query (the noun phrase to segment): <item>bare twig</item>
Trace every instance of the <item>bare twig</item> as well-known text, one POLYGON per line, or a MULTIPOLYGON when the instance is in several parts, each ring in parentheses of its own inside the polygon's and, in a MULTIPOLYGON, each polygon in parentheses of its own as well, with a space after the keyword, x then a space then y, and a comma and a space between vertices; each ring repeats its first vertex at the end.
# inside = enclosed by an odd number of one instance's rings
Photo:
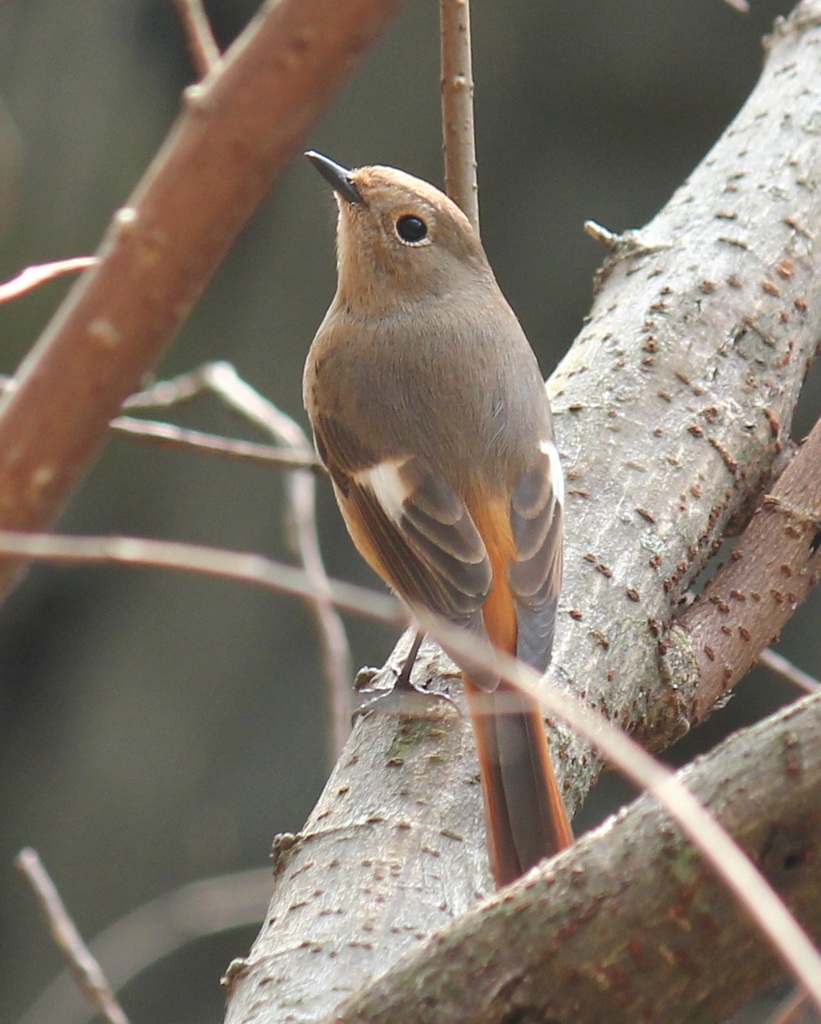
MULTIPOLYGON (((256 553, 231 551, 187 543, 128 537, 87 537, 13 532, 0 530, 0 555, 69 564, 104 563, 132 565, 176 570, 240 581, 291 594, 309 601, 318 596, 315 580, 303 569, 277 562, 256 553)), ((393 598, 352 584, 326 578, 322 588, 326 598, 341 609, 386 623, 405 626, 408 617, 393 598)))
MULTIPOLYGON (((100 249, 100 262, 77 283, 17 372, 18 387, 0 397, 0 528, 36 530, 46 527, 59 512, 106 437, 109 422, 156 361, 208 283, 232 241, 364 53, 399 12, 405 0, 283 0, 263 8, 203 82, 187 89, 183 114, 127 204, 118 212, 100 249)), ((7 593, 19 574, 20 564, 6 562, 0 569, 0 597, 7 593)))
POLYGON ((440 0, 441 72, 442 116, 446 193, 463 209, 478 235, 479 223, 477 168, 474 129, 473 100, 474 85, 472 71, 470 20, 470 0, 440 0))
MULTIPOLYGON (((107 975, 115 990, 120 990, 151 965, 199 938, 257 922, 264 912, 271 885, 271 869, 267 867, 197 881, 158 897, 130 912, 100 933, 90 944, 96 956, 107 964, 107 975)), ((84 1004, 71 1000, 73 989, 69 975, 59 974, 39 995, 18 1020, 17 1024, 85 1024, 89 1017, 84 1004)))
POLYGON ((220 53, 201 0, 174 0, 177 11, 185 32, 193 64, 198 77, 204 78, 220 59, 220 53))
POLYGON ((63 275, 78 272, 94 266, 97 261, 96 257, 77 257, 43 264, 29 266, 14 278, 0 286, 0 303, 16 298, 46 282, 63 275))
POLYGON ((595 241, 604 246, 604 248, 611 252, 615 251, 618 247, 621 240, 622 236, 614 232, 593 220, 589 219, 584 222, 583 227, 586 234, 595 241))
POLYGON ((798 1024, 807 1007, 808 999, 807 993, 802 988, 798 987, 778 1006, 767 1022, 767 1024, 798 1024))
POLYGON ((178 450, 192 450, 285 469, 305 469, 322 477, 327 473, 316 455, 296 452, 289 448, 271 446, 212 434, 167 423, 126 416, 120 416, 112 420, 110 426, 116 432, 137 440, 178 450))
MULTIPOLYGON (((315 479, 307 472, 295 472, 288 475, 286 490, 289 506, 289 538, 309 576, 316 583, 309 604, 315 618, 322 648, 325 677, 328 684, 331 721, 330 764, 343 747, 350 728, 350 683, 352 672, 350 652, 344 625, 328 599, 322 596, 327 578, 320 550, 315 515, 315 479)), ((131 398, 127 404, 131 407, 166 406, 190 399, 204 392, 215 394, 228 406, 302 459, 315 458, 313 446, 299 425, 240 378, 233 366, 226 362, 214 362, 169 381, 161 382, 131 398)))
POLYGON ((766 647, 760 654, 758 660, 759 664, 769 669, 772 673, 793 686, 808 693, 816 692, 821 687, 821 683, 807 673, 800 669, 770 647, 766 647))
POLYGON ((26 847, 15 857, 15 864, 24 876, 32 889, 57 945, 69 964, 70 969, 82 991, 96 1010, 108 1024, 129 1024, 128 1019, 118 1002, 97 961, 87 948, 67 911, 53 882, 42 863, 36 851, 26 847))

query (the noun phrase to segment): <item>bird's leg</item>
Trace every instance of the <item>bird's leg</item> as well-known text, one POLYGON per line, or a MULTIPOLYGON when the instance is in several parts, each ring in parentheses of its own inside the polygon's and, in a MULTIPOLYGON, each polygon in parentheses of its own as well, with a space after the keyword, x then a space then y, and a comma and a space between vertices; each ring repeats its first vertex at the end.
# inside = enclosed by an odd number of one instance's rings
POLYGON ((394 683, 393 691, 400 690, 419 690, 412 684, 412 670, 425 635, 423 631, 417 630, 415 637, 406 656, 402 667, 394 683))
POLYGON ((369 714, 375 711, 399 714, 405 716, 414 716, 422 713, 427 714, 430 700, 444 700, 459 713, 458 709, 449 695, 427 690, 414 684, 412 680, 412 671, 425 636, 424 631, 417 631, 391 690, 366 700, 353 713, 353 720, 364 714, 369 714), (424 711, 420 712, 415 709, 420 706, 420 701, 424 702, 424 711))

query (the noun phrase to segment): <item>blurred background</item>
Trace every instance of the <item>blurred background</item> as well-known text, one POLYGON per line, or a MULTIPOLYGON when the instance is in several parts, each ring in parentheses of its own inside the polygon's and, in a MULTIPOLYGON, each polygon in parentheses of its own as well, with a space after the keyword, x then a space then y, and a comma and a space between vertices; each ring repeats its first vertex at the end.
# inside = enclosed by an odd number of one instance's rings
MULTIPOLYGON (((11 860, 25 843, 38 848, 87 939, 146 902, 201 878, 266 865, 272 834, 301 827, 326 778, 326 717, 320 659, 310 617, 297 601, 234 583, 151 570, 38 566, 0 611, 0 1021, 15 1022, 63 964, 11 860)), ((498 277, 548 373, 578 331, 591 299, 591 279, 603 253, 581 230, 586 217, 619 231, 648 221, 715 141, 756 82, 762 61, 761 37, 791 0, 753 0, 745 17, 720 0, 508 0, 505 4, 476 1, 474 9, 476 100, 483 239, 498 277)), ((171 0, 8 0, 0 6, 0 281, 30 264, 93 252, 113 212, 128 196, 177 115, 180 91, 194 76, 171 0)), ((333 203, 326 186, 304 161, 296 160, 233 250, 157 372, 166 377, 221 358, 304 425, 300 387, 303 357, 334 290, 333 203)), ((64 531, 173 538, 290 557, 284 540, 282 478, 276 471, 190 454, 170 453, 114 437, 62 520, 64 531)), ((384 39, 306 143, 348 164, 391 163, 441 185, 437 3, 416 0, 384 39)), ((224 999, 217 982, 230 958, 245 953, 256 930, 250 925, 194 944, 162 961, 128 985, 122 998, 134 1021, 217 1022, 224 999)), ((11 373, 56 309, 69 284, 57 281, 0 309, 0 373, 11 373)), ((679 761, 793 696, 769 676, 756 671, 722 712, 669 756, 679 761)), ((327 485, 319 485, 319 517, 329 573, 369 585, 375 582, 348 542, 327 485)), ((817 642, 821 611, 817 595, 786 630, 780 649, 810 673, 821 674, 817 642)), ((389 630, 348 619, 355 666, 381 663, 396 639, 389 630)), ((226 47, 256 9, 251 0, 212 0, 207 6, 220 42, 226 47)), ((179 410, 178 422, 259 440, 212 401, 179 410)), ((598 821, 625 791, 611 780, 584 809, 584 825, 598 821)), ((795 433, 805 433, 819 407, 819 374, 808 383, 795 433)), ((261 884, 255 917, 264 915, 266 882, 261 884)))

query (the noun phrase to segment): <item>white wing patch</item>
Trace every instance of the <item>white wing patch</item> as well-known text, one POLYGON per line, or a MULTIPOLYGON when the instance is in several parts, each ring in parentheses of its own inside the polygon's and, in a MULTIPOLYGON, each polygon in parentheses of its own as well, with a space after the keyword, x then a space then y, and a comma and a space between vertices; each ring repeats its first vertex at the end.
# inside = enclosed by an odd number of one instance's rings
POLYGON ((376 498, 385 513, 395 524, 399 524, 404 511, 404 503, 411 493, 407 483, 401 477, 399 471, 408 459, 387 460, 353 474, 353 478, 357 485, 370 491, 376 498))
POLYGON ((552 487, 555 502, 556 500, 563 508, 565 500, 564 479, 560 460, 557 448, 552 441, 548 440, 540 442, 539 447, 542 453, 549 457, 552 487))

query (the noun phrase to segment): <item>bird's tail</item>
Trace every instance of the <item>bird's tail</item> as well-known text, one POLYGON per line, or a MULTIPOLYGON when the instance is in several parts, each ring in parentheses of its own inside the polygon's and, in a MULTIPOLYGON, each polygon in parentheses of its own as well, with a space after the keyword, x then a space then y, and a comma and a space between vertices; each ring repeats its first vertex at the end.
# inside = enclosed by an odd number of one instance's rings
POLYGON ((496 884, 500 887, 512 882, 540 860, 572 844, 573 834, 553 768, 539 704, 531 695, 504 682, 490 692, 479 687, 465 675, 464 682, 478 751, 485 805, 490 861, 496 884))

